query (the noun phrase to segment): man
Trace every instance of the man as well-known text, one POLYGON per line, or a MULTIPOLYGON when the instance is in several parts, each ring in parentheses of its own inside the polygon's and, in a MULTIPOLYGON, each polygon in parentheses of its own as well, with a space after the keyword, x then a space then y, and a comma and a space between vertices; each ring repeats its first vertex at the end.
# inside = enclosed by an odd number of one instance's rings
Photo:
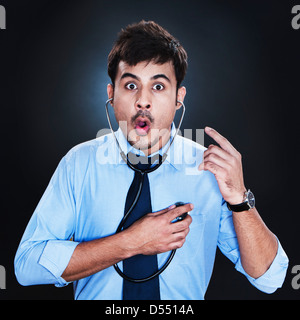
POLYGON ((109 99, 120 127, 116 134, 117 141, 124 152, 145 156, 162 155, 169 149, 167 158, 158 169, 145 175, 141 195, 136 206, 145 211, 143 216, 137 219, 116 234, 117 227, 127 210, 130 191, 137 175, 121 157, 112 133, 75 147, 62 159, 30 221, 23 236, 15 258, 15 270, 18 281, 23 285, 50 284, 62 286, 74 281, 75 299, 203 299, 211 276, 217 246, 234 263, 237 270, 244 274, 253 285, 264 292, 271 293, 281 286, 285 277, 288 260, 279 242, 262 221, 244 184, 241 157, 237 150, 215 130, 207 127, 204 131, 218 143, 206 148, 178 135, 170 146, 175 129, 173 122, 176 110, 180 109, 187 91, 181 84, 187 68, 187 55, 178 41, 156 23, 143 21, 123 29, 109 56, 108 71, 112 82, 107 88, 109 99), (153 264, 153 270, 157 271, 163 266, 169 255, 169 250, 178 249, 171 263, 161 274, 146 282, 134 283, 122 278, 112 266, 118 263, 125 273, 138 269, 131 277, 139 280, 148 264, 153 264), (184 220, 174 223, 176 218, 186 212, 190 212, 184 220), (175 207, 180 200, 184 205, 175 207))

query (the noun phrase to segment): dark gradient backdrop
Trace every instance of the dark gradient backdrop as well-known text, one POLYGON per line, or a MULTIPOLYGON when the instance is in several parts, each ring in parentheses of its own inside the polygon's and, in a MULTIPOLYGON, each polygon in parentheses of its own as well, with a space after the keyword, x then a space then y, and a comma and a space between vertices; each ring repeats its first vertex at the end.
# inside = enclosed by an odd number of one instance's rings
MULTIPOLYGON (((106 86, 109 81, 106 71, 106 59, 118 31, 128 24, 143 19, 156 21, 176 36, 187 50, 189 57, 189 69, 184 84, 187 88, 186 106, 188 110, 182 128, 200 129, 207 125, 212 126, 229 139, 236 148, 242 153, 246 186, 252 189, 256 196, 258 209, 267 225, 279 238, 290 259, 290 264, 284 287, 272 295, 266 295, 253 288, 243 276, 236 272, 232 263, 218 252, 213 275, 205 299, 300 299, 300 292, 291 287, 291 267, 300 264, 299 246, 299 161, 298 122, 300 58, 300 30, 294 30, 291 25, 292 16, 291 10, 298 1, 200 1, 154 0, 150 1, 54 0, 0 0, 0 4, 7 8, 7 30, 0 30, 1 175, 0 263, 7 270, 7 290, 0 290, 0 299, 72 299, 72 285, 58 290, 53 286, 21 287, 14 278, 13 259, 22 234, 59 161, 70 148, 79 143, 95 138, 97 131, 107 127, 104 109, 106 97, 106 86)), ((212 143, 206 137, 205 145, 212 143)))

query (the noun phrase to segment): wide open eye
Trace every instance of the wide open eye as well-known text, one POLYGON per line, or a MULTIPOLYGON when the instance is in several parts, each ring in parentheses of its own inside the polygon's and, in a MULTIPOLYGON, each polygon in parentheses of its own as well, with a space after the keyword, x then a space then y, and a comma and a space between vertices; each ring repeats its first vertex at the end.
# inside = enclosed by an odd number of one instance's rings
POLYGON ((161 84, 155 84, 153 87, 154 90, 159 91, 163 90, 164 88, 165 87, 161 84))
POLYGON ((138 88, 137 87, 136 84, 132 83, 128 83, 125 87, 130 90, 134 90, 138 88))

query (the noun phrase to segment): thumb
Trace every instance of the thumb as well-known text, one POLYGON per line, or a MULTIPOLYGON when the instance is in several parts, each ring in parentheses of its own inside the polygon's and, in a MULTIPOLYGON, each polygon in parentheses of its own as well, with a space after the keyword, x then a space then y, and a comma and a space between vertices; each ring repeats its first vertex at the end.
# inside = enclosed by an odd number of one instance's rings
POLYGON ((198 169, 199 171, 204 170, 204 160, 198 167, 198 169))
POLYGON ((156 212, 150 213, 154 216, 155 216, 166 213, 167 212, 170 210, 175 208, 176 207, 174 204, 166 208, 156 212))

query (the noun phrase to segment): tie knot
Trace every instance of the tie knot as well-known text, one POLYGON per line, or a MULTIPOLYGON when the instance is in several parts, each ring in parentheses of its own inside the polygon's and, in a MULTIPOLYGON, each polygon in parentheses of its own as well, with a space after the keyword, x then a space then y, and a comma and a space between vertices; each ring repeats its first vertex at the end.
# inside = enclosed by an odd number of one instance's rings
POLYGON ((148 170, 157 160, 160 161, 161 156, 158 154, 152 157, 141 156, 133 153, 131 152, 130 151, 127 155, 127 157, 131 164, 136 168, 143 171, 148 170))

